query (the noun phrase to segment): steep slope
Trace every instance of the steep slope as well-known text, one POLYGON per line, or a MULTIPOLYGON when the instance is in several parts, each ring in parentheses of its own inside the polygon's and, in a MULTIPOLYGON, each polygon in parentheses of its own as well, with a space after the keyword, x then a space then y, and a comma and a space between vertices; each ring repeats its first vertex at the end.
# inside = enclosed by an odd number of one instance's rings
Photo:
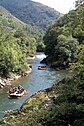
POLYGON ((15 29, 27 27, 25 26, 27 25, 15 17, 9 12, 4 8, 0 6, 0 28, 2 25, 5 32, 7 29, 10 30, 15 29))
POLYGON ((78 58, 78 55, 80 51, 80 45, 84 45, 84 4, 82 5, 75 10, 70 11, 70 12, 59 19, 55 24, 50 27, 46 33, 45 37, 44 38, 44 42, 46 45, 45 53, 48 55, 47 61, 46 62, 51 64, 51 66, 56 67, 54 68, 59 67, 66 69, 68 67, 70 67, 70 64, 73 63, 77 62, 78 58))
POLYGON ((6 30, 6 33, 8 29, 9 30, 21 28, 27 31, 29 35, 37 36, 41 36, 41 34, 44 34, 40 31, 39 30, 37 27, 33 27, 30 25, 23 22, 14 16, 7 10, 3 7, 1 5, 0 7, 0 26, 1 24, 0 28, 3 24, 4 33, 6 30))
POLYGON ((36 39, 33 37, 32 36, 30 32, 28 31, 26 31, 28 27, 28 25, 24 23, 12 15, 7 10, 0 6, 0 78, 3 77, 9 77, 13 75, 11 74, 21 74, 25 73, 25 71, 29 70, 29 67, 26 60, 26 57, 30 55, 34 55, 36 51, 36 39))
POLYGON ((11 12, 12 14, 24 22, 31 25, 32 26, 36 26, 40 29, 42 30, 46 30, 46 27, 47 29, 50 24, 51 24, 57 19, 61 16, 61 14, 53 9, 39 3, 34 2, 30 0, 23 0, 25 1, 21 0, 2 0, 0 1, 0 5, 1 5, 11 12))

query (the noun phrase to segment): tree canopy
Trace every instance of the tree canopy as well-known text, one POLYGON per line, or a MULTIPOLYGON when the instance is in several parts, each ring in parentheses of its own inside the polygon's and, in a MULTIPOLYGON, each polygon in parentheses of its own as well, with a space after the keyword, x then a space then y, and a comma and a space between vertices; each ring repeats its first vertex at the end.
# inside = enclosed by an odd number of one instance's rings
POLYGON ((48 64, 48 61, 52 66, 56 68, 56 67, 60 67, 65 68, 69 67, 70 62, 71 63, 73 63, 77 62, 79 53, 80 53, 80 45, 84 44, 84 4, 80 5, 76 10, 72 10, 67 14, 66 14, 57 21, 54 25, 50 26, 46 33, 44 37, 44 42, 46 46, 45 49, 45 54, 49 55, 48 56, 46 60, 48 64))
POLYGON ((26 57, 32 55, 32 56, 34 55, 36 51, 36 47, 37 45, 35 37, 31 37, 33 36, 27 33, 29 32, 24 29, 25 23, 24 23, 17 19, 12 16, 12 15, 2 8, 0 8, 0 76, 10 76, 12 74, 22 74, 29 69, 29 67, 26 60, 26 57))

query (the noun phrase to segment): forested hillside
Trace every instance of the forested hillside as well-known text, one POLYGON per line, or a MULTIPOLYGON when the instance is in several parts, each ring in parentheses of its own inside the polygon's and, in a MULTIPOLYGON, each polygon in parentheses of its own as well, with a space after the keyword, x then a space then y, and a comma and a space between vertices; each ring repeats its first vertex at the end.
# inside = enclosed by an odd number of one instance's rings
POLYGON ((1 0, 0 3, 0 5, 4 7, 8 10, 15 16, 24 22, 31 25, 35 30, 35 28, 40 30, 38 31, 41 32, 40 36, 44 30, 45 31, 48 27, 50 25, 56 21, 56 19, 57 19, 61 16, 63 15, 61 14, 55 10, 39 3, 34 2, 30 0, 23 0, 25 1, 21 0, 1 0))
POLYGON ((46 60, 46 62, 50 64, 51 66, 56 68, 65 69, 69 67, 70 67, 71 62, 72 63, 76 63, 78 60, 78 56, 80 53, 81 48, 83 52, 84 49, 84 4, 82 5, 75 10, 70 11, 70 12, 59 19, 54 25, 50 26, 50 27, 47 31, 45 36, 44 37, 44 42, 46 46, 45 51, 45 52, 48 56, 46 60))
POLYGON ((36 39, 28 34, 29 32, 25 30, 25 25, 27 28, 27 25, 18 19, 16 18, 12 15, 5 9, 2 7, 0 7, 0 76, 4 77, 11 76, 13 75, 11 74, 22 74, 26 71, 29 70, 29 69, 28 65, 26 61, 26 57, 30 55, 34 55, 36 51, 36 39))
MULTIPOLYGON (((26 23, 24 27, 23 25, 23 27, 28 33, 29 34, 36 38, 37 44, 37 51, 43 51, 44 49, 44 44, 42 40, 43 37, 46 30, 47 30, 48 26, 49 26, 54 23, 57 19, 63 15, 64 14, 62 14, 55 10, 49 7, 44 5, 37 2, 33 2, 32 0, 23 0, 25 1, 21 0, 1 0, 0 3, 0 5, 7 9, 9 12, 10 10, 10 13, 22 21, 26 23)), ((15 27, 13 23, 12 26, 13 27, 15 27)))
POLYGON ((28 34, 35 37, 35 38, 39 38, 39 35, 40 37, 43 33, 34 27, 33 27, 30 25, 23 22, 17 18, 13 16, 10 12, 1 6, 0 7, 0 20, 1 26, 3 23, 4 28, 5 26, 4 30, 7 30, 8 27, 8 30, 11 29, 9 30, 14 29, 21 28, 27 31, 28 34))
POLYGON ((27 25, 15 17, 9 12, 4 8, 0 6, 0 28, 2 25, 2 28, 4 31, 5 32, 15 29, 21 28, 25 28, 26 26, 27 25))

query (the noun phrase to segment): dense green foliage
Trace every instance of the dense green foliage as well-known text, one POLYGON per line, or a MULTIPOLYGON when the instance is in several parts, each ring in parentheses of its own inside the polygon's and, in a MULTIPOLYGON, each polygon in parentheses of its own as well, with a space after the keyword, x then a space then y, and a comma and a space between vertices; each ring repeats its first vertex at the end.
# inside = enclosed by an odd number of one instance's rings
POLYGON ((9 35, 5 36, 6 35, 0 37, 0 75, 5 76, 9 76, 11 72, 12 73, 14 73, 18 72, 16 73, 21 74, 22 72, 24 73, 27 69, 28 71, 28 66, 26 62, 24 60, 24 56, 22 54, 21 50, 16 41, 14 37, 13 39, 13 37, 9 35))
POLYGON ((8 16, 9 17, 5 16, 9 20, 5 19, 7 20, 6 22, 4 18, 3 21, 5 22, 5 26, 7 24, 11 25, 11 27, 15 28, 17 26, 18 28, 18 21, 17 24, 15 22, 17 21, 12 21, 16 19, 14 18, 16 17, 21 20, 20 23, 21 21, 25 22, 23 26, 22 23, 20 26, 28 32, 28 34, 32 35, 36 39, 37 43, 37 51, 43 51, 44 49, 44 44, 42 40, 43 37, 45 32, 49 25, 53 24, 57 18, 58 20, 58 18, 63 15, 61 14, 55 10, 39 3, 34 2, 30 0, 24 0, 24 3, 23 0, 1 0, 0 3, 0 5, 6 8, 7 10, 11 12, 8 16), (11 13, 15 16, 13 19, 12 19, 11 13))
POLYGON ((78 56, 78 60, 77 63, 75 63, 73 67, 75 66, 76 70, 77 68, 77 73, 81 76, 84 72, 84 45, 82 45, 81 48, 81 50, 78 56))
POLYGON ((27 31, 28 34, 35 37, 37 40, 40 36, 41 38, 43 34, 43 32, 35 27, 33 27, 30 25, 23 22, 17 18, 13 16, 10 12, 1 6, 0 7, 0 25, 4 25, 2 27, 4 31, 2 32, 7 32, 8 29, 8 31, 14 29, 21 28, 27 31))
POLYGON ((14 37, 17 38, 17 42, 20 47, 20 49, 21 49, 23 54, 26 54, 26 56, 33 55, 35 54, 36 50, 36 42, 35 38, 28 36, 26 32, 22 29, 19 29, 14 32, 14 37))
POLYGON ((18 30, 13 33, 11 33, 11 32, 6 35, 4 35, 4 34, 0 36, 0 75, 5 76, 11 75, 9 74, 12 73, 22 74, 29 69, 28 66, 26 59, 27 56, 34 55, 36 50, 36 45, 35 47, 36 43, 35 45, 36 42, 34 38, 27 37, 27 35, 23 36, 23 32, 22 34, 20 34, 22 31, 23 30, 18 30), (21 36, 16 37, 16 33, 20 33, 18 34, 21 36))
POLYGON ((5 33, 6 33, 14 29, 21 28, 25 28, 26 26, 27 25, 15 17, 9 12, 4 8, 0 6, 0 28, 2 32, 5 33), (1 28, 2 28, 3 29, 1 29, 1 28))
POLYGON ((23 0, 1 0, 0 3, 1 6, 3 6, 8 10, 15 16, 24 22, 31 25, 34 28, 39 29, 40 32, 46 30, 47 27, 48 29, 48 26, 52 24, 56 19, 58 19, 61 14, 55 10, 39 3, 34 2, 30 0, 24 0, 24 3, 23 0))
POLYGON ((6 10, 2 7, 0 7, 0 76, 5 76, 5 77, 9 76, 13 74, 22 74, 26 72, 28 69, 29 71, 29 67, 26 60, 27 56, 32 56, 34 55, 36 51, 36 47, 37 45, 36 40, 32 35, 28 34, 28 31, 25 31, 25 26, 27 25, 13 16, 6 10))
POLYGON ((44 42, 46 46, 45 51, 45 52, 48 56, 47 61, 49 64, 50 62, 52 66, 56 67, 60 67, 64 68, 69 67, 69 64, 72 63, 76 62, 78 59, 78 55, 80 52, 80 45, 84 44, 84 4, 82 5, 75 10, 70 11, 69 13, 65 15, 61 18, 53 25, 49 28, 44 37, 44 42))
POLYGON ((57 93, 61 94, 55 99, 54 98, 54 103, 52 105, 49 109, 49 113, 47 113, 46 120, 46 126, 69 126, 67 125, 74 126, 81 126, 79 125, 83 126, 84 124, 84 97, 83 99, 84 95, 84 85, 83 87, 84 80, 83 82, 84 76, 82 77, 78 77, 77 75, 77 77, 70 79, 71 78, 63 80, 58 87, 57 92, 57 93), (51 110, 53 111, 50 111, 51 110))

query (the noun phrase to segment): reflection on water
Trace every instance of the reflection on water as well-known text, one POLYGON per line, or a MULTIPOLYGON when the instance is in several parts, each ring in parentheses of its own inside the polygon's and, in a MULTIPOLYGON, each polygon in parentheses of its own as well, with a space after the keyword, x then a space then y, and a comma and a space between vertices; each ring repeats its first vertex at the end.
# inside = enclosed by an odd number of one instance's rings
POLYGON ((38 70, 38 66, 40 65, 40 61, 44 58, 46 57, 43 53, 39 53, 35 56, 37 57, 33 60, 28 61, 28 63, 32 65, 32 71, 30 75, 26 77, 23 77, 18 80, 14 82, 13 83, 14 86, 17 85, 21 84, 27 91, 27 94, 20 98, 14 99, 9 99, 7 94, 7 90, 8 91, 10 87, 7 87, 1 91, 0 92, 0 118, 4 116, 4 112, 12 109, 16 109, 20 108, 20 107, 26 99, 28 99, 31 95, 40 90, 47 88, 51 86, 55 83, 68 75, 65 71, 54 71, 53 69, 49 68, 48 68, 45 70, 38 70))

